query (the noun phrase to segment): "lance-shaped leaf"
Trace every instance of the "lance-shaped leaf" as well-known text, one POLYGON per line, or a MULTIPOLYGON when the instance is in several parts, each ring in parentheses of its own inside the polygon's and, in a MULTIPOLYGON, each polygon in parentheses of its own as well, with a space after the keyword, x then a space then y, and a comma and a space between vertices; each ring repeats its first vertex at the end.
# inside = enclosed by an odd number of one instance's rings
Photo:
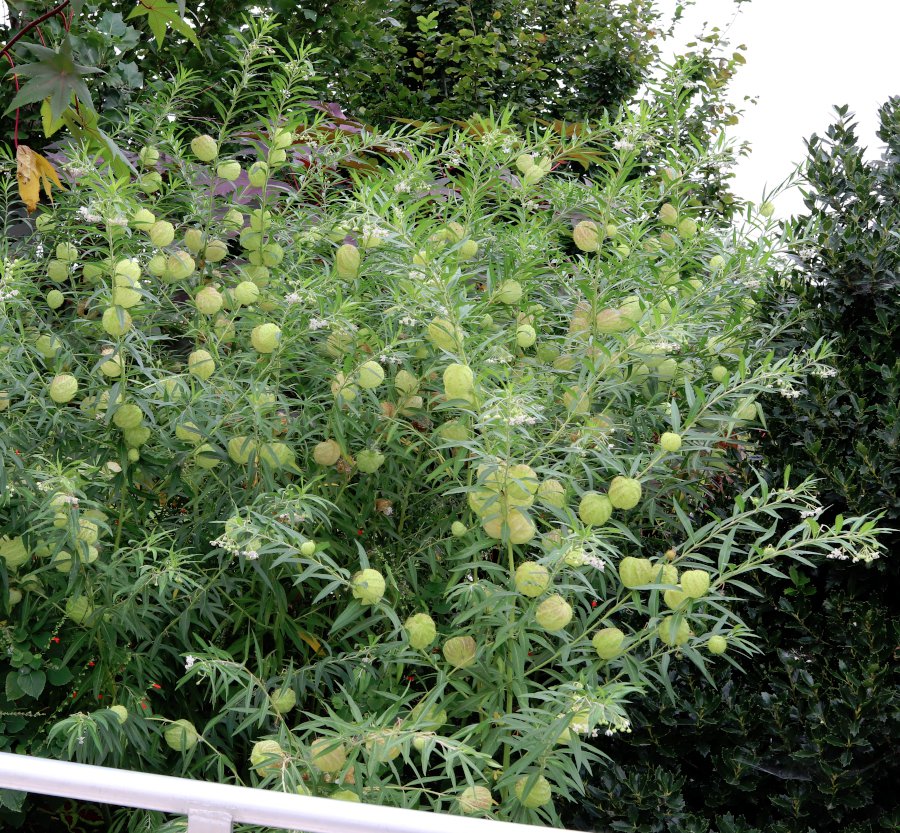
POLYGON ((35 62, 17 66, 15 72, 20 76, 29 78, 14 98, 4 115, 24 105, 48 99, 50 103, 51 119, 56 121, 69 105, 74 94, 83 107, 94 109, 88 89, 83 80, 87 76, 103 72, 99 68, 77 64, 73 58, 71 41, 67 37, 57 50, 30 43, 26 47, 39 59, 35 62))
POLYGON ((138 16, 146 15, 148 19, 148 24, 159 46, 162 44, 168 26, 184 36, 199 48, 199 43, 193 30, 180 15, 178 6, 168 0, 139 0, 138 6, 129 15, 127 19, 131 19, 138 16))

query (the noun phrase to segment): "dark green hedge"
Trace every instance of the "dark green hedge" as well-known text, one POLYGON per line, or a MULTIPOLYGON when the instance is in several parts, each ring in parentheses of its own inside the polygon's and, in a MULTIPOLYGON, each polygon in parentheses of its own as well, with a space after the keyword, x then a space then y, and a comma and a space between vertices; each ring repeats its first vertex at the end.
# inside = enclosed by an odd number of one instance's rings
MULTIPOLYGON (((760 637, 760 656, 742 662, 744 672, 719 665, 713 685, 703 680, 687 662, 672 670, 678 704, 661 697, 638 704, 633 734, 597 740, 612 762, 594 778, 591 803, 572 809, 570 824, 583 829, 645 833, 872 833, 900 830, 900 697, 897 545, 900 535, 891 536, 884 557, 869 565, 826 559, 812 571, 791 571, 791 584, 768 578, 746 620, 760 637)), ((887 525, 900 526, 900 97, 881 108, 879 137, 886 147, 882 160, 866 161, 847 108, 838 108, 838 122, 808 142, 806 215, 796 220, 798 238, 788 279, 772 288, 759 306, 763 318, 779 327, 799 309, 800 321, 784 334, 782 352, 806 350, 822 338, 835 342, 835 375, 811 379, 796 399, 774 394, 763 403, 768 422, 764 462, 776 483, 790 465, 793 478, 819 476, 821 498, 831 506, 822 520, 830 523, 838 513, 884 512, 887 525)))

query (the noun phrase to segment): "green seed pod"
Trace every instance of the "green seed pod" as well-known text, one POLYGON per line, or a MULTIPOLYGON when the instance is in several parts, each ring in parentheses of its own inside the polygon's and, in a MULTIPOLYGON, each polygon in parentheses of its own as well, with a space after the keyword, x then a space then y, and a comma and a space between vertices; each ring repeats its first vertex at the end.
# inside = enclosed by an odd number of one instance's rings
POLYGON ((426 705, 426 701, 421 701, 410 711, 410 720, 419 728, 431 731, 437 731, 448 722, 448 715, 445 709, 441 708, 439 704, 426 705))
POLYGON ((618 569, 620 579, 625 587, 630 589, 647 584, 652 582, 655 572, 652 564, 649 559, 629 556, 622 559, 618 569))
POLYGON ((663 595, 664 601, 667 607, 672 610, 677 610, 688 598, 685 593, 678 589, 671 589, 665 591, 663 595))
POLYGON ((284 714, 292 710, 296 704, 297 699, 296 692, 291 688, 280 688, 270 693, 270 702, 274 710, 280 715, 284 714))
POLYGON ((218 239, 211 239, 206 245, 203 251, 203 256, 206 262, 211 263, 217 263, 223 260, 228 254, 227 244, 223 241, 218 239))
POLYGON ((536 341, 536 331, 533 326, 526 324, 522 324, 517 327, 516 334, 516 341, 518 346, 523 349, 526 349, 532 346, 536 341))
POLYGON ((463 669, 469 667, 475 663, 477 651, 477 645, 474 639, 469 636, 457 636, 449 639, 444 643, 443 650, 443 656, 448 663, 455 668, 463 669))
POLYGON ((455 399, 471 401, 474 384, 474 375, 471 369, 466 365, 456 363, 447 367, 443 374, 444 390, 448 399, 455 399))
POLYGON ((78 390, 78 382, 76 378, 69 374, 61 374, 54 377, 51 381, 48 387, 48 393, 51 399, 58 404, 65 404, 72 400, 75 396, 78 390))
POLYGON ((164 733, 164 738, 168 746, 177 751, 187 751, 194 747, 199 739, 199 735, 194 726, 189 720, 183 719, 179 719, 170 724, 164 733))
POLYGON ((521 284, 515 280, 510 279, 502 282, 496 292, 494 298, 500 303, 510 305, 518 303, 524 293, 521 284))
POLYGON ((132 403, 126 403, 120 405, 115 411, 112 418, 113 423, 119 428, 123 430, 133 429, 139 426, 143 420, 144 416, 143 412, 140 407, 132 403))
POLYGON ((262 161, 258 161, 253 163, 248 171, 248 176, 249 184, 255 188, 263 188, 267 183, 269 175, 269 168, 266 162, 262 161))
POLYGON ((609 660, 614 658, 620 654, 625 640, 625 635, 620 629, 613 627, 610 627, 599 630, 592 638, 592 645, 600 658, 604 660, 609 660))
POLYGON ((61 283, 67 280, 69 273, 69 264, 63 260, 54 259, 48 262, 47 270, 47 274, 50 279, 57 283, 61 283))
POLYGON ((367 449, 360 452, 357 456, 357 467, 359 471, 365 474, 373 474, 379 469, 386 459, 382 453, 374 450, 367 449))
POLYGON ((378 362, 369 360, 360 367, 358 374, 357 382, 360 387, 364 389, 373 389, 381 385, 384 380, 385 374, 378 362))
POLYGON ((79 596, 75 596, 68 599, 65 606, 65 613, 68 618, 79 624, 83 624, 93 615, 93 607, 85 597, 79 596))
POLYGON ((256 283, 252 281, 241 281, 235 288, 233 294, 234 299, 241 305, 249 306, 257 302, 260 296, 260 290, 256 283))
POLYGON ((514 788, 515 796, 522 805, 533 810, 550 802, 552 798, 552 788, 545 777, 523 776, 516 781, 514 788))
POLYGON ((188 372, 195 377, 201 380, 206 380, 214 373, 216 366, 215 361, 212 355, 206 350, 196 350, 191 353, 188 358, 188 372))
POLYGON ((345 279, 354 279, 359 273, 361 262, 361 256, 358 248, 352 244, 347 243, 340 246, 337 250, 335 260, 335 267, 338 277, 345 279))
POLYGON ((466 525, 460 521, 454 521, 451 526, 451 533, 453 536, 458 538, 467 535, 468 529, 466 525))
POLYGON ((550 574, 546 567, 536 562, 527 561, 520 564, 515 571, 514 582, 516 590, 526 596, 533 598, 538 597, 546 591, 550 584, 550 574))
POLYGON ((17 571, 19 567, 29 561, 30 555, 25 547, 22 536, 13 537, 3 536, 0 540, 0 557, 5 563, 8 571, 17 571))
POLYGON ((138 183, 141 190, 148 194, 154 193, 160 189, 162 185, 162 175, 154 170, 141 176, 138 183))
POLYGON ((610 502, 614 508, 623 509, 633 509, 639 502, 642 495, 642 488, 640 482, 635 479, 618 476, 612 480, 608 493, 608 497, 610 502))
POLYGON ((254 327, 251 333, 251 343, 254 349, 261 354, 269 354, 273 352, 279 344, 281 337, 281 331, 279 327, 273 323, 266 323, 254 327))
POLYGON ((227 444, 227 451, 228 455, 232 461, 240 465, 246 465, 255 454, 258 448, 258 442, 250 437, 244 436, 237 436, 230 439, 227 444))
POLYGON ((721 635, 715 634, 710 636, 707 645, 707 647, 710 653, 716 655, 720 655, 726 652, 728 645, 727 638, 721 635))
POLYGON ((106 333, 116 338, 125 335, 131 328, 131 315, 128 310, 121 307, 108 307, 103 313, 100 323, 106 333))
POLYGON ((670 226, 675 226, 678 220, 678 213, 676 208, 670 203, 665 203, 661 208, 659 212, 659 219, 662 224, 670 226))
POLYGON ((579 504, 578 515, 585 524, 595 526, 601 526, 607 523, 612 514, 613 506, 610 497, 590 490, 584 494, 579 504))
POLYGON ((700 570, 688 570, 683 573, 681 577, 681 587, 685 594, 691 598, 698 599, 706 595, 710 586, 710 575, 706 571, 700 570))
POLYGON ((145 167, 152 167, 158 164, 160 156, 158 149, 153 146, 147 145, 142 147, 138 154, 141 165, 145 167))
POLYGON ((428 340, 435 346, 448 352, 456 352, 462 343, 464 335, 461 329, 455 326, 448 320, 441 318, 435 318, 427 326, 426 333, 428 340))
POLYGON ((368 568, 360 571, 354 575, 351 584, 352 596, 364 605, 372 605, 380 601, 384 594, 386 586, 384 578, 381 573, 373 569, 368 568))
POLYGON ((697 232, 697 224, 695 220, 691 218, 683 218, 678 224, 678 233, 682 238, 689 239, 695 236, 697 232))
POLYGON ((658 635, 663 643, 672 647, 679 646, 687 642, 692 634, 689 626, 686 620, 673 616, 667 616, 662 619, 658 628, 658 635))
POLYGON ((394 379, 394 387, 397 392, 404 396, 411 396, 416 394, 419 389, 419 380, 411 373, 404 369, 400 369, 397 373, 394 379))
POLYGON ((457 805, 460 812, 467 815, 479 815, 484 814, 491 810, 495 803, 489 788, 477 785, 468 787, 460 793, 457 799, 457 805))
POLYGON ((129 713, 126 707, 122 705, 117 704, 109 707, 109 711, 116 715, 117 720, 120 725, 124 724, 128 719, 129 713))
POLYGON ((208 316, 212 316, 218 313, 221 309, 223 305, 223 296, 213 286, 206 286, 199 290, 195 298, 195 304, 199 312, 208 316))
POLYGON ((682 439, 679 434, 671 432, 665 432, 660 436, 659 443, 661 448, 668 453, 674 453, 680 450, 682 443, 682 439))
POLYGON ((151 434, 151 430, 148 426, 138 425, 140 426, 123 431, 123 439, 128 448, 138 448, 146 443, 150 438, 151 434))
POLYGON ((319 443, 314 447, 313 454, 314 461, 319 465, 328 466, 332 466, 337 462, 341 455, 341 449, 337 442, 333 438, 319 443))
POLYGON ((217 158, 219 151, 217 142, 209 135, 204 134, 194 137, 191 141, 190 146, 195 156, 202 162, 211 162, 217 158))
POLYGON ((159 220, 151 225, 148 232, 149 238, 152 244, 158 248, 162 248, 169 245, 174 241, 175 231, 173 224, 164 220, 159 220))
POLYGON ((538 499, 547 505, 555 508, 562 509, 566 503, 566 493, 564 485, 560 481, 551 478, 541 482, 538 488, 537 495, 538 499))
POLYGON ((555 594, 542 601, 538 606, 535 612, 535 618, 538 625, 547 631, 554 632, 562 630, 570 623, 573 616, 573 609, 561 595, 555 594))
POLYGON ((304 541, 300 548, 300 552, 302 556, 308 557, 312 556, 316 552, 317 548, 316 542, 312 540, 304 541))
POLYGON ((419 613, 411 616, 405 622, 404 627, 406 631, 410 647, 419 650, 425 649, 433 643, 437 635, 436 626, 432 618, 428 615, 424 613, 419 613))
POLYGON ((285 753, 279 743, 273 740, 263 740, 255 743, 251 751, 250 758, 251 766, 261 776, 273 771, 280 771, 285 758, 285 753))
POLYGON ((230 160, 219 164, 216 169, 216 175, 221 179, 228 181, 234 181, 241 175, 241 166, 239 162, 235 160, 230 160))
POLYGON ((346 749, 344 745, 333 739, 327 738, 319 738, 312 743, 310 749, 312 762, 314 766, 323 772, 331 774, 335 774, 341 771, 345 765, 347 757, 346 749))
POLYGON ((600 246, 600 236, 597 224, 589 220, 578 222, 573 231, 573 239, 577 248, 584 252, 594 252, 598 250, 600 246))

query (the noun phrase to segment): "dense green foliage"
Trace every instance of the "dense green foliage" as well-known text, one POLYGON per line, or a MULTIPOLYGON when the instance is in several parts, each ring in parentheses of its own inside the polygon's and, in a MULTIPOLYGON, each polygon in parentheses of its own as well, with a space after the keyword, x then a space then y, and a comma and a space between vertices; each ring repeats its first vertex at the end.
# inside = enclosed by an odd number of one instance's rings
MULTIPOLYGON (((641 0, 552 3, 545 0, 525 6, 517 0, 440 1, 429 5, 405 0, 298 4, 292 0, 270 0, 257 6, 278 16, 283 25, 275 37, 283 44, 304 42, 316 48, 316 66, 323 79, 316 92, 324 100, 336 102, 355 115, 382 125, 395 119, 463 119, 511 107, 526 121, 531 118, 578 120, 593 119, 627 100, 640 85, 656 52, 662 24, 653 4, 641 0)), ((132 16, 137 0, 83 0, 75 17, 54 16, 41 26, 41 37, 49 43, 69 42, 76 64, 101 68, 105 73, 88 79, 96 105, 110 120, 123 119, 127 105, 145 84, 168 79, 177 65, 204 72, 228 60, 227 45, 239 37, 248 8, 244 0, 169 4, 196 31, 196 44, 184 35, 191 29, 171 29, 163 44, 142 37, 147 18, 132 16)), ((58 4, 57 0, 13 0, 10 27, 0 30, 0 41, 58 4)), ((23 142, 41 129, 35 114, 27 113, 19 128, 23 142)), ((33 60, 28 43, 41 44, 34 35, 15 49, 17 64, 33 60)), ((0 109, 5 111, 16 90, 11 82, 0 87, 0 109)), ((3 131, 12 130, 11 113, 0 122, 3 131)))
MULTIPOLYGON (((335 134, 310 131, 308 53, 279 50, 270 23, 260 22, 234 47, 223 80, 209 95, 215 121, 191 120, 205 81, 185 71, 129 115, 127 136, 144 144, 138 176, 119 176, 73 141, 62 165, 69 187, 38 219, 37 235, 4 252, 0 327, 3 485, 4 741, 6 748, 343 798, 550 823, 608 763, 589 735, 629 731, 632 707, 655 691, 673 691, 673 679, 758 655, 755 638, 740 615, 753 576, 842 547, 866 561, 876 553, 875 525, 864 517, 825 526, 809 484, 753 481, 719 496, 761 416, 757 398, 828 365, 825 347, 778 359, 770 348, 779 331, 752 319, 753 298, 776 253, 766 238, 736 233, 701 197, 706 156, 674 134, 663 167, 644 172, 640 148, 678 126, 691 102, 675 94, 571 136, 518 128, 505 118, 472 131, 335 134), (348 178, 340 159, 381 158, 348 178)), ((128 829, 160 829, 160 823, 135 812, 122 817, 128 829)))
POLYGON ((900 243, 896 237, 900 212, 900 100, 892 99, 881 109, 879 137, 886 147, 882 160, 866 161, 846 107, 838 110, 839 120, 821 136, 813 136, 809 142, 807 214, 803 219, 802 247, 795 252, 796 265, 788 282, 773 289, 768 301, 768 314, 791 321, 800 313, 781 351, 802 350, 822 337, 835 340, 835 376, 811 377, 800 396, 771 403, 771 456, 781 464, 820 477, 823 499, 840 511, 884 511, 892 526, 900 525, 900 270, 900 243))
POLYGON ((822 833, 876 833, 895 829, 900 822, 895 786, 900 776, 895 750, 900 721, 897 702, 898 680, 894 650, 900 636, 891 601, 877 592, 872 581, 860 583, 859 568, 830 565, 810 577, 792 570, 792 586, 762 582, 763 598, 748 610, 747 622, 762 639, 763 653, 742 673, 720 668, 714 675, 715 685, 685 678, 676 688, 676 700, 643 701, 636 710, 633 734, 603 746, 616 763, 590 784, 590 812, 571 811, 572 826, 588 829, 599 823, 614 830, 633 830, 645 833, 705 833, 709 831, 789 833, 800 830, 822 833))
MULTIPOLYGON (((747 620, 766 643, 763 653, 741 676, 719 668, 713 687, 688 681, 677 689, 676 703, 663 699, 641 702, 634 734, 617 742, 611 753, 618 764, 590 787, 594 814, 575 816, 585 826, 597 819, 621 830, 754 833, 758 831, 875 833, 900 826, 896 786, 900 777, 895 748, 900 728, 900 703, 895 652, 900 636, 896 613, 897 563, 890 557, 863 568, 847 563, 838 550, 817 561, 813 572, 791 570, 792 588, 767 580, 758 584, 763 597, 748 612, 747 620)), ((791 246, 793 266, 784 279, 768 283, 758 314, 787 326, 776 346, 782 356, 807 349, 821 338, 835 339, 834 372, 809 375, 797 389, 764 396, 767 428, 762 446, 774 483, 787 467, 816 477, 827 519, 842 511, 883 511, 897 527, 900 459, 897 447, 900 326, 897 223, 900 191, 898 100, 892 100, 881 109, 879 138, 887 145, 881 161, 865 161, 846 108, 839 109, 839 122, 808 142, 806 216, 800 218, 791 246)))

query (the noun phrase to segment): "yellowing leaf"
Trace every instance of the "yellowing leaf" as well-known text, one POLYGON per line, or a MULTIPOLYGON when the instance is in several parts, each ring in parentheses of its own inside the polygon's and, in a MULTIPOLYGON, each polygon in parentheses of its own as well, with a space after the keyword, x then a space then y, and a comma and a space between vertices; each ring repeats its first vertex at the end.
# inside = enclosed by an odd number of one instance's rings
POLYGON ((16 156, 17 162, 17 178, 20 195, 28 211, 32 212, 36 209, 40 196, 40 189, 42 184, 47 195, 52 200, 52 184, 62 189, 63 187, 53 166, 48 160, 25 145, 19 145, 16 156))
POLYGON ((302 630, 298 632, 300 638, 310 646, 316 654, 323 654, 323 653, 320 641, 314 636, 302 630))
POLYGON ((51 102, 49 98, 45 98, 42 103, 40 113, 41 113, 42 125, 45 137, 49 138, 61 128, 66 123, 62 117, 55 119, 53 118, 51 102))

